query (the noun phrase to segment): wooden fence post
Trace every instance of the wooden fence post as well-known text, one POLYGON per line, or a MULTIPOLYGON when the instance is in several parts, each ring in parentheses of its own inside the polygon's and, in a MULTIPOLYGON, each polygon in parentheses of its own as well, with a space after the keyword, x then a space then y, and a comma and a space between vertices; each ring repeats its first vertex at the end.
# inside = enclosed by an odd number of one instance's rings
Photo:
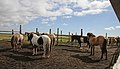
POLYGON ((51 29, 49 29, 49 34, 51 34, 51 29))
POLYGON ((36 33, 38 33, 38 28, 36 28, 36 33))
POLYGON ((61 32, 61 40, 60 40, 62 43, 62 29, 61 32))
POLYGON ((68 41, 69 43, 71 38, 70 35, 70 31, 69 33, 69 37, 68 41))
POLYGON ((81 29, 81 36, 83 36, 83 29, 81 29))
POLYGON ((12 28, 12 36, 14 34, 14 30, 12 28))
POLYGON ((57 28, 57 46, 58 44, 58 38, 59 32, 59 28, 57 28))
POLYGON ((22 26, 20 24, 20 28, 19 33, 22 34, 22 26))
POLYGON ((105 38, 107 38, 107 34, 106 32, 105 38))
MULTIPOLYGON (((77 35, 77 32, 74 34, 77 35)), ((77 40, 74 41, 77 42, 77 40)))

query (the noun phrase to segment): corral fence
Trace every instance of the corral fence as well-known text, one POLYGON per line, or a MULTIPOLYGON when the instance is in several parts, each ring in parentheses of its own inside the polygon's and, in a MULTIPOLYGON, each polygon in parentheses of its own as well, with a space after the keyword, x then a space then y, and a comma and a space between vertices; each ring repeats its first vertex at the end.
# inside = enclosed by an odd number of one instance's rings
POLYGON ((19 31, 13 29, 8 31, 0 31, 0 40, 10 40, 12 35, 13 34, 18 33, 22 33, 22 26, 20 24, 19 31))
MULTIPOLYGON (((69 34, 63 34, 63 31, 58 28, 57 27, 57 31, 55 35, 56 35, 56 45, 65 45, 72 46, 70 45, 75 46, 79 46, 78 41, 74 40, 75 41, 71 43, 71 36, 74 35, 79 35, 76 33, 74 34, 70 32, 67 33, 69 34)), ((83 36, 84 38, 83 33, 83 29, 81 29, 80 33, 81 31, 81 35, 78 36, 83 36)), ((49 31, 50 35, 51 33, 51 28, 49 31)))

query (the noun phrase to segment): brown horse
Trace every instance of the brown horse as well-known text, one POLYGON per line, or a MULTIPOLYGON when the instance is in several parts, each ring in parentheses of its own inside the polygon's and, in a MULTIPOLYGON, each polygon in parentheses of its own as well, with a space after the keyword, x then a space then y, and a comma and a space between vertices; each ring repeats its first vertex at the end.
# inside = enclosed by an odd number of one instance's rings
POLYGON ((17 45, 20 45, 20 49, 23 43, 23 35, 21 34, 13 34, 13 35, 11 39, 11 45, 14 50, 17 48, 17 45))
POLYGON ((90 44, 91 50, 91 54, 89 55, 94 55, 94 50, 96 45, 97 47, 99 45, 101 49, 101 58, 99 59, 102 59, 105 52, 106 56, 106 61, 107 59, 107 48, 106 50, 107 40, 103 37, 105 36, 99 36, 97 37, 91 33, 87 33, 88 39, 90 44))

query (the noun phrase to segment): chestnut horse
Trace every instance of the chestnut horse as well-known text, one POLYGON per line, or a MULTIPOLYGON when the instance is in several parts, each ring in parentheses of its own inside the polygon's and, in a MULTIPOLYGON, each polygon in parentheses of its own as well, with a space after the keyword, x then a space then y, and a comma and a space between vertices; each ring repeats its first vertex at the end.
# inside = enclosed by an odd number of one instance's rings
POLYGON ((96 45, 97 47, 99 45, 101 49, 101 58, 99 59, 102 59, 105 52, 106 56, 106 61, 107 59, 107 51, 106 47, 107 43, 107 39, 104 38, 104 36, 100 36, 96 37, 95 35, 91 33, 87 33, 88 39, 90 44, 91 50, 91 54, 89 55, 94 55, 94 50, 96 45))
POLYGON ((14 50, 16 49, 17 45, 20 45, 20 49, 23 43, 23 35, 21 34, 13 34, 13 35, 11 39, 11 45, 14 50))

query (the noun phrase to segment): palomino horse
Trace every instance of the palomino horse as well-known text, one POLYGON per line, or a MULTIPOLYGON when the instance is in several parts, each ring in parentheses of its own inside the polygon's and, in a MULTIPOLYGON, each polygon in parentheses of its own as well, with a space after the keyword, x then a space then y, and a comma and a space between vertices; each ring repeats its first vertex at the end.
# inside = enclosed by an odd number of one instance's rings
POLYGON ((41 35, 39 36, 33 33, 30 33, 28 36, 28 41, 29 39, 33 46, 33 55, 37 54, 37 47, 43 46, 44 52, 44 53, 42 57, 45 58, 49 58, 50 56, 51 48, 51 44, 50 46, 51 42, 51 39, 46 35, 41 35))
POLYGON ((17 45, 21 45, 19 46, 21 47, 23 43, 23 35, 21 34, 13 34, 13 35, 11 39, 11 45, 13 49, 16 49, 17 45))
POLYGON ((89 44, 88 37, 86 36, 72 35, 71 38, 71 42, 74 42, 72 41, 77 40, 81 48, 81 43, 87 43, 88 46, 89 44))
POLYGON ((106 54, 106 61, 107 59, 107 48, 106 50, 107 41, 103 36, 99 36, 97 37, 91 33, 87 33, 87 34, 89 41, 91 49, 91 54, 89 55, 94 55, 94 52, 95 46, 100 45, 101 51, 101 58, 99 59, 102 59, 105 52, 106 54))

